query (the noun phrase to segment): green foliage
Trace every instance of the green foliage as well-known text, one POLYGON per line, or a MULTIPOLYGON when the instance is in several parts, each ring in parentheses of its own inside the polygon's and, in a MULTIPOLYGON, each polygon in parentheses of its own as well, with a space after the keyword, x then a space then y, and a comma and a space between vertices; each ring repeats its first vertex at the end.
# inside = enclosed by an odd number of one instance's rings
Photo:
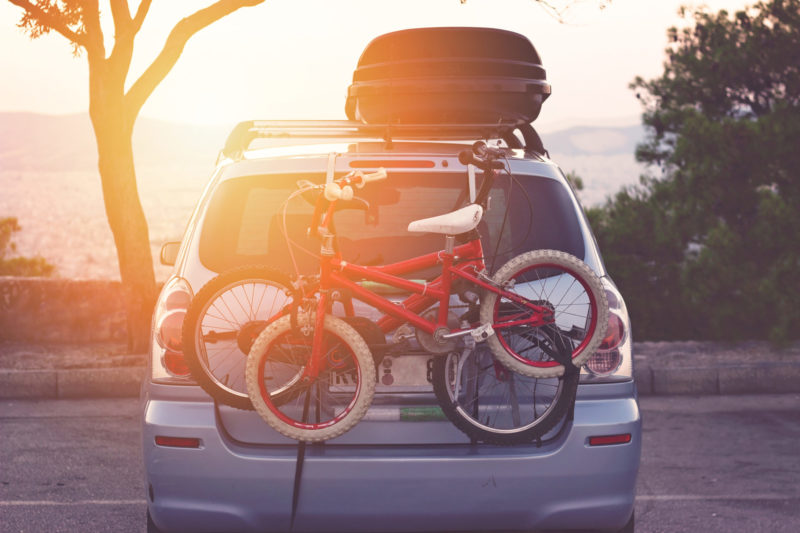
POLYGON ((24 11, 18 26, 28 32, 33 39, 48 34, 55 24, 63 24, 77 33, 85 33, 85 27, 82 20, 84 13, 85 7, 80 0, 37 0, 33 9, 24 11))
POLYGON ((16 252, 15 244, 10 240, 13 234, 21 229, 15 217, 0 218, 0 275, 7 276, 48 276, 52 274, 54 270, 54 266, 50 264, 43 258, 38 256, 33 258, 19 257, 8 257, 16 252))
POLYGON ((632 85, 645 105, 643 121, 649 128, 647 140, 637 148, 637 158, 657 171, 657 177, 644 178, 638 187, 629 187, 589 214, 610 271, 626 296, 639 339, 732 339, 767 338, 779 342, 800 338, 800 306, 794 304, 800 287, 800 0, 772 0, 736 13, 689 12, 694 27, 668 30, 670 41, 663 76, 652 80, 636 79, 632 85))
POLYGON ((570 171, 565 174, 565 177, 570 185, 576 193, 584 189, 584 184, 582 178, 574 171, 570 171))

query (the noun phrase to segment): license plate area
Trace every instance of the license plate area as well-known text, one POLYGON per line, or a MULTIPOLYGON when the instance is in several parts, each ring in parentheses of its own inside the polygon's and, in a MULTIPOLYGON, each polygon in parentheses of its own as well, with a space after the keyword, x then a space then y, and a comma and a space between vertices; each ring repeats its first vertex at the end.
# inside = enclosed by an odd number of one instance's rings
MULTIPOLYGON (((377 368, 376 394, 421 393, 432 393, 433 355, 426 354, 390 355, 384 356, 377 368)), ((334 388, 338 391, 351 391, 355 389, 352 374, 334 372, 332 378, 330 387, 332 392, 334 388)))

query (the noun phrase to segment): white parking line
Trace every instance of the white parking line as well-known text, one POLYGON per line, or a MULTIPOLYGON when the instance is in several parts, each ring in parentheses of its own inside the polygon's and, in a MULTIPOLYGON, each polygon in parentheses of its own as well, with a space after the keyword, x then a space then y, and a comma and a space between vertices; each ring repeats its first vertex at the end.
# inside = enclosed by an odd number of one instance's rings
MULTIPOLYGON (((636 501, 717 501, 722 500, 745 501, 791 501, 800 500, 800 495, 764 494, 734 495, 681 495, 661 494, 657 495, 636 495, 636 501)), ((72 506, 95 505, 144 505, 148 502, 144 499, 134 499, 132 500, 89 500, 67 501, 41 500, 12 500, 0 501, 0 507, 23 506, 72 506)))
POLYGON ((0 506, 70 506, 93 505, 144 505, 148 502, 142 498, 137 500, 90 500, 68 501, 36 500, 27 501, 23 500, 0 501, 0 506))
POLYGON ((762 501, 764 500, 777 501, 800 500, 800 495, 768 494, 750 494, 746 495, 636 495, 636 501, 705 501, 724 500, 747 501, 762 501))

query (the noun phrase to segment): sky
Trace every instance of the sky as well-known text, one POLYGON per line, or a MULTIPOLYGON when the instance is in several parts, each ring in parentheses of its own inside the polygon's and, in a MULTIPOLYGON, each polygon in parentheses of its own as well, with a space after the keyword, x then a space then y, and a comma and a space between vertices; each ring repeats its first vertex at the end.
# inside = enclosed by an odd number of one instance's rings
MULTIPOLYGON (((662 71, 667 27, 687 24, 677 14, 680 5, 705 5, 714 10, 725 8, 732 12, 754 2, 741 0, 614 0, 602 11, 595 0, 574 0, 565 24, 560 22, 533 0, 426 0, 269 0, 256 7, 242 9, 193 36, 177 65, 145 104, 141 116, 171 121, 201 124, 232 124, 245 119, 344 119, 345 94, 362 50, 371 39, 389 31, 422 26, 485 26, 512 30, 527 36, 539 52, 553 91, 535 125, 544 132, 574 125, 612 126, 637 124, 642 109, 628 85, 636 76, 655 77, 662 71)), ((4 1, 0 1, 0 111, 27 111, 52 114, 80 113, 88 110, 88 70, 85 57, 73 58, 67 40, 54 33, 32 41, 16 25, 21 10, 4 1)), ((137 40, 128 84, 132 83, 159 51, 170 29, 179 19, 212 2, 193 0, 155 0, 137 40)), ((114 36, 108 15, 103 21, 109 51, 114 36)), ((568 0, 549 0, 552 5, 564 6, 568 0)))

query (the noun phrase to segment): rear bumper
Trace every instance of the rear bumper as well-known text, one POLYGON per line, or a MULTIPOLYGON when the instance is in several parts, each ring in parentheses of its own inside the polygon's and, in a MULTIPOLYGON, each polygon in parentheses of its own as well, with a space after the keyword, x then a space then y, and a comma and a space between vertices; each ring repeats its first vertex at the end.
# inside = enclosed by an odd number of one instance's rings
MULTIPOLYGON (((309 446, 306 453, 298 511, 293 531, 398 532, 402 531, 515 530, 586 528, 622 528, 632 513, 641 446, 641 421, 632 382, 627 396, 608 396, 605 391, 624 390, 623 384, 581 387, 572 423, 556 438, 542 446, 501 447, 478 445, 372 446, 344 445, 309 446), (589 447, 589 436, 631 433, 632 439, 629 444, 589 447)), ((221 432, 213 402, 157 399, 144 395, 143 448, 151 516, 164 531, 286 531, 289 527, 297 451, 295 446, 256 446, 237 443, 221 432), (155 445, 155 435, 195 437, 202 441, 199 449, 168 448, 155 445)))

